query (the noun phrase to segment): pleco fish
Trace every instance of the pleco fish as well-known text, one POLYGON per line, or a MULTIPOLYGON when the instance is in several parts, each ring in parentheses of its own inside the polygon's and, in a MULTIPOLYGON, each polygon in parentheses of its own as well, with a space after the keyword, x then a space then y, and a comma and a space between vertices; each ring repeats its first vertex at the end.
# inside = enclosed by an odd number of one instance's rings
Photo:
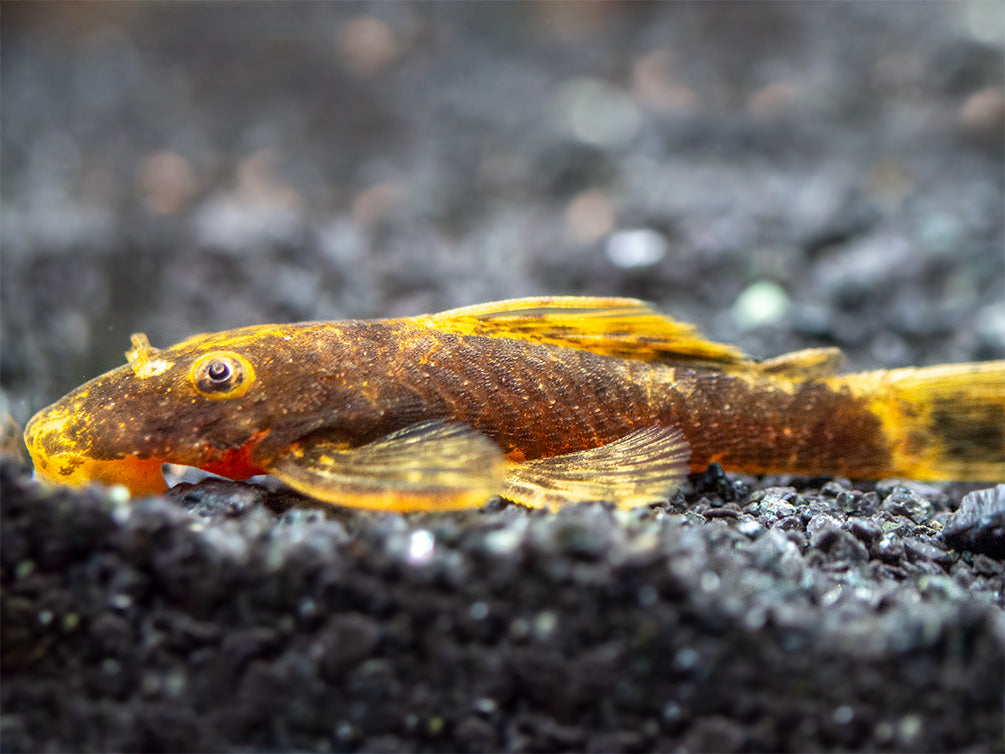
POLYGON ((144 335, 133 335, 128 364, 96 378, 35 415, 24 435, 39 478, 65 484, 121 483, 137 495, 165 490, 162 463, 184 464, 239 480, 269 472, 306 495, 334 504, 398 511, 454 509, 477 506, 496 494, 535 507, 602 498, 627 508, 664 500, 693 471, 716 461, 728 470, 755 473, 835 474, 854 478, 907 477, 932 480, 1005 481, 1005 361, 887 370, 837 376, 841 355, 836 349, 810 349, 762 362, 751 361, 734 347, 705 340, 691 326, 673 321, 632 298, 549 297, 503 301, 410 318, 259 326, 193 337, 165 350, 151 347, 144 335))

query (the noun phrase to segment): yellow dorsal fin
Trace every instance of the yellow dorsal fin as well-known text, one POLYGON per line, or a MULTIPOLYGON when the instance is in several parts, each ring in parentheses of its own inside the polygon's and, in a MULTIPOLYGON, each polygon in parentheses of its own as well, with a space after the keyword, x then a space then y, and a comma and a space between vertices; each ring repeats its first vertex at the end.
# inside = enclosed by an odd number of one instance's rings
POLYGON ((455 309, 415 319, 439 330, 460 334, 512 338, 576 348, 599 354, 645 361, 679 362, 690 364, 738 365, 748 363, 744 354, 734 346, 707 341, 692 325, 678 322, 655 311, 644 302, 634 298, 564 297, 535 297, 500 301, 455 309))

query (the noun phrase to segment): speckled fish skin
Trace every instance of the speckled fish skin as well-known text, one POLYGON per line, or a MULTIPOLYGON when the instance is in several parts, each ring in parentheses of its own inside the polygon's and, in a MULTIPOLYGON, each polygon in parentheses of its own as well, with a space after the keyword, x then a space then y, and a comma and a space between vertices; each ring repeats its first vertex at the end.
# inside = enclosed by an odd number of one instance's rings
MULTIPOLYGON (((600 447, 652 426, 679 428, 690 451, 690 469, 700 470, 714 460, 734 471, 840 475, 867 479, 893 475, 997 481, 1005 477, 1005 361, 833 376, 829 357, 823 367, 812 350, 758 365, 731 347, 702 340, 690 327, 664 318, 633 299, 564 298, 515 300, 405 319, 257 326, 190 338, 168 349, 153 349, 138 335, 127 364, 90 381, 31 419, 24 435, 40 478, 75 484, 93 480, 124 483, 136 494, 163 490, 162 462, 190 465, 236 479, 273 471, 289 448, 322 445, 337 475, 342 454, 423 422, 451 423, 470 429, 472 436, 447 439, 454 449, 487 437, 513 470, 525 461, 558 457, 600 447)), ((492 460, 483 446, 471 455, 484 465, 492 460)), ((678 452, 669 434, 663 457, 678 452)))

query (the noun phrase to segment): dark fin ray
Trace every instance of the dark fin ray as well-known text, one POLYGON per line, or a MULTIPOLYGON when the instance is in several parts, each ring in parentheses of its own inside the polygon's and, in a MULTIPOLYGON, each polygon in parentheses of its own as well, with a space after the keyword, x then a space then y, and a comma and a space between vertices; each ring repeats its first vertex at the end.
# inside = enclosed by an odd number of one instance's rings
POLYGON ((477 507, 499 492, 505 463, 501 452, 489 438, 461 424, 429 420, 395 432, 364 446, 348 449, 323 439, 310 439, 294 443, 271 464, 268 471, 298 491, 326 502, 346 506, 388 511, 443 511, 477 507))
POLYGON ((672 492, 682 485, 688 472, 689 448, 680 429, 660 426, 652 426, 634 432, 618 440, 592 449, 509 465, 501 494, 508 499, 530 507, 556 508, 568 503, 607 499, 622 508, 631 508, 666 500, 672 492))

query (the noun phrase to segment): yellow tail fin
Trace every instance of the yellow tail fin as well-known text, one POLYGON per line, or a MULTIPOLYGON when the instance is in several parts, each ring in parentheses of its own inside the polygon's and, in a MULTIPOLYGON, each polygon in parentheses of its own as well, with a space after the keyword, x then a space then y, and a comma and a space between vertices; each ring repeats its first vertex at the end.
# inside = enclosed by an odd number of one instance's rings
POLYGON ((846 389, 870 402, 871 409, 882 421, 886 434, 892 444, 892 475, 919 479, 993 482, 1005 482, 1005 360, 981 363, 955 364, 878 371, 835 377, 828 381, 837 389, 846 389))

